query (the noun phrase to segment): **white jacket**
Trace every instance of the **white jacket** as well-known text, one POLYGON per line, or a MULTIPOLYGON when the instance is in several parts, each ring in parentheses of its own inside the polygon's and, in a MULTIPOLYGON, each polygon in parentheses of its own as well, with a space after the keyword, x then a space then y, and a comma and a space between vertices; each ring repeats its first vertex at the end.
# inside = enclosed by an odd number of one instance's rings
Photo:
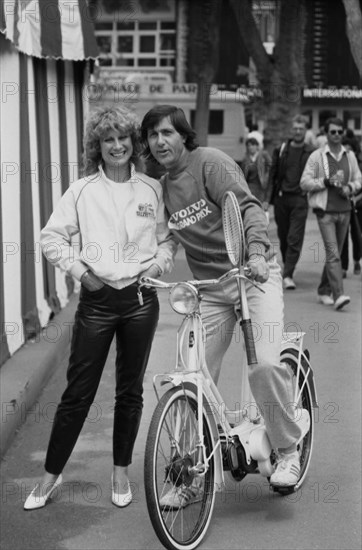
POLYGON ((81 179, 71 184, 55 208, 47 224, 41 232, 40 239, 42 250, 47 259, 56 266, 79 279, 86 270, 90 269, 102 280, 120 288, 132 283, 140 273, 156 263, 164 273, 170 271, 173 265, 173 259, 177 246, 168 229, 161 184, 156 180, 136 171, 132 165, 131 177, 128 184, 120 184, 107 179, 101 168, 98 173, 81 179), (75 245, 73 237, 79 234, 80 246, 75 245))
MULTIPOLYGON (((312 152, 308 159, 302 175, 300 185, 303 190, 308 192, 308 196, 309 206, 314 209, 318 209, 325 210, 327 205, 328 197, 328 191, 323 179, 329 178, 329 167, 327 155, 329 148, 327 144, 325 146, 312 152)), ((359 169, 356 157, 352 151, 348 151, 343 148, 346 152, 349 165, 349 179, 348 184, 351 188, 352 194, 361 189, 361 173, 359 169)))

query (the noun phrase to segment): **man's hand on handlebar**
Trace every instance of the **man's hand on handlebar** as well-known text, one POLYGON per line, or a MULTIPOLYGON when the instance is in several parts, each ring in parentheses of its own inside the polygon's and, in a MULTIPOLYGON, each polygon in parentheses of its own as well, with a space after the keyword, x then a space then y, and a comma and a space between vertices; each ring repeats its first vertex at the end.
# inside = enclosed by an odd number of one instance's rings
POLYGON ((247 266, 250 270, 250 275, 248 275, 249 278, 256 281, 256 282, 263 283, 267 281, 269 277, 269 266, 263 255, 258 254, 254 254, 249 257, 248 263, 247 261, 247 266))

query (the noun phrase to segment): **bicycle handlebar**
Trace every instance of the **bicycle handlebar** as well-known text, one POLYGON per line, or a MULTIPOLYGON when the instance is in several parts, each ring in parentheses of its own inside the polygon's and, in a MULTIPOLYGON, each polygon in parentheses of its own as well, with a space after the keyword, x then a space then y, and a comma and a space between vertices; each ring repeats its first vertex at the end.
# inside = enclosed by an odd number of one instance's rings
MULTIPOLYGON (((242 318, 240 322, 243 331, 248 364, 253 364, 257 362, 255 347, 251 321, 248 315, 243 319, 243 312, 247 311, 247 305, 245 291, 240 295, 241 303, 242 318)), ((197 289, 204 287, 220 284, 229 279, 234 278, 246 280, 251 283, 262 292, 266 292, 257 284, 248 277, 251 273, 250 268, 246 268, 242 268, 243 274, 241 274, 239 268, 233 268, 229 271, 217 279, 193 280, 183 281, 192 285, 197 289)), ((145 286, 162 289, 172 289, 181 282, 169 282, 169 283, 149 277, 140 277, 138 295, 141 306, 143 302, 141 288, 145 286)))
MULTIPOLYGON (((198 288, 202 286, 207 286, 219 284, 223 282, 223 281, 232 277, 238 277, 239 268, 234 268, 229 271, 220 277, 216 279, 196 280, 191 280, 183 281, 191 284, 195 287, 198 288)), ((180 284, 180 281, 167 283, 158 279, 147 277, 140 277, 139 282, 139 287, 147 286, 151 286, 155 288, 163 288, 165 289, 172 288, 178 284, 180 284)))
MULTIPOLYGON (((252 284, 262 292, 265 293, 265 291, 256 283, 250 279, 251 270, 247 267, 243 268, 244 275, 240 274, 238 268, 233 268, 229 271, 216 279, 196 280, 188 280, 182 282, 187 282, 191 284, 198 289, 203 286, 210 286, 223 283, 225 281, 231 278, 239 278, 248 281, 252 284)), ((154 288, 167 289, 171 289, 181 282, 171 282, 167 283, 163 281, 149 277, 140 277, 139 282, 139 286, 140 290, 143 286, 149 286, 154 288)))

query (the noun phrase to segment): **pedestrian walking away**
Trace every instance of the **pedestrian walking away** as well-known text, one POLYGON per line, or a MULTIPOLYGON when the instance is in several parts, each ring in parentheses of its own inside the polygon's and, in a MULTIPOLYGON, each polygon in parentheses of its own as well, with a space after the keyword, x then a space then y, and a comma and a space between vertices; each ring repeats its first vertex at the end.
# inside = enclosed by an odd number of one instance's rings
POLYGON ((325 262, 320 283, 318 289, 318 301, 325 305, 333 305, 336 310, 340 310, 350 303, 350 297, 344 294, 343 278, 341 260, 341 252, 350 222, 351 206, 351 196, 361 190, 361 175, 355 154, 341 144, 344 131, 343 121, 337 118, 331 118, 326 121, 325 130, 328 141, 326 145, 312 153, 307 162, 301 181, 301 188, 308 193, 310 205, 316 215, 324 246, 325 254, 325 262))
POLYGON ((29 511, 44 506, 53 491, 62 481, 62 472, 71 454, 95 396, 114 334, 117 348, 113 442, 112 503, 121 508, 131 503, 132 495, 128 474, 143 407, 143 379, 159 315, 159 306, 156 292, 152 289, 143 291, 143 305, 138 300, 138 280, 141 275, 157 277, 171 269, 176 246, 168 229, 161 187, 159 182, 137 171, 135 167, 140 152, 139 123, 136 116, 125 108, 106 107, 91 113, 87 124, 84 140, 85 177, 71 184, 56 206, 47 224, 41 232, 41 247, 48 261, 81 282, 79 303, 75 317, 67 377, 67 385, 56 412, 46 455, 44 476, 25 501, 24 508, 29 511), (77 234, 80 240, 79 250, 72 242, 77 234), (94 246, 101 252, 94 256, 94 246))
MULTIPOLYGON (((167 168, 162 180, 166 210, 169 216, 169 228, 185 249, 187 261, 195 279, 217 278, 233 267, 228 258, 224 237, 222 219, 222 200, 226 191, 233 191, 237 197, 246 232, 248 265, 251 271, 251 278, 262 284, 265 294, 256 289, 252 283, 245 283, 251 320, 258 327, 274 326, 273 339, 267 330, 260 330, 256 343, 257 364, 250 366, 249 378, 252 394, 264 416, 267 431, 273 446, 278 452, 277 466, 271 477, 271 483, 280 486, 295 485, 299 478, 300 466, 297 444, 303 429, 296 420, 294 412, 285 406, 293 401, 290 373, 286 364, 280 362, 280 356, 283 325, 283 295, 280 269, 267 234, 267 221, 259 202, 250 192, 240 168, 230 157, 217 149, 198 146, 195 133, 189 124, 182 109, 169 105, 160 105, 147 112, 142 122, 141 132, 145 145, 145 155, 167 168), (273 414, 267 414, 269 404, 273 402, 273 414)), ((230 344, 238 316, 237 305, 239 301, 237 282, 233 280, 204 291, 201 306, 201 315, 206 328, 206 363, 213 379, 217 383, 223 358, 230 344)), ((197 485, 192 490, 193 498, 197 499, 197 485)), ((168 506, 172 506, 174 495, 170 493, 168 506)))
POLYGON ((308 204, 306 194, 300 187, 300 181, 306 162, 314 148, 305 143, 308 119, 301 115, 296 115, 292 121, 292 138, 285 142, 279 147, 274 150, 272 157, 272 165, 270 171, 270 185, 272 189, 272 201, 274 205, 274 211, 281 254, 283 262, 283 277, 284 289, 293 290, 297 287, 293 277, 302 249, 308 212, 308 204))

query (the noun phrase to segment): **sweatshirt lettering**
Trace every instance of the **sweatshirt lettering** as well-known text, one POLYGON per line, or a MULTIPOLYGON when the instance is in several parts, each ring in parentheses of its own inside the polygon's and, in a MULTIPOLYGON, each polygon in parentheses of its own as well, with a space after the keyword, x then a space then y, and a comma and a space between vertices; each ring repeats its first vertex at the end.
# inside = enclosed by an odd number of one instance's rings
POLYGON ((168 224, 170 229, 175 229, 179 230, 189 226, 195 223, 208 215, 212 213, 206 203, 205 199, 200 199, 200 200, 176 212, 171 215, 168 224))

